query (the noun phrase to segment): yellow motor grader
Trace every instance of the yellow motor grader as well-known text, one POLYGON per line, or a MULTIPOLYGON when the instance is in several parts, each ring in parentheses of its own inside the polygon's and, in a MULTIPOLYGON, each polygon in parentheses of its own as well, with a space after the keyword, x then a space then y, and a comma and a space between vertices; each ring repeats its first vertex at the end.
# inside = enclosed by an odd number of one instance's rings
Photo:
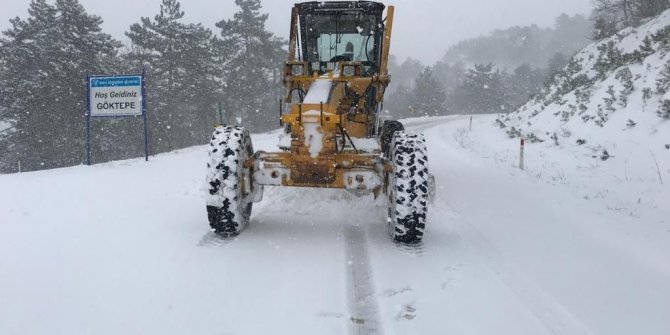
POLYGON ((207 208, 210 227, 222 236, 235 236, 248 225, 253 203, 261 200, 264 185, 345 189, 359 195, 371 195, 388 206, 388 220, 389 232, 393 240, 402 243, 418 243, 424 237, 429 193, 433 183, 429 174, 425 140, 422 134, 405 131, 400 121, 387 120, 382 123, 380 118, 385 90, 390 81, 387 66, 393 21, 394 7, 371 1, 337 1, 333 2, 307 2, 293 5, 288 58, 282 73, 286 91, 280 107, 280 122, 284 127, 284 134, 280 140, 278 152, 254 152, 248 131, 243 126, 218 126, 212 136, 209 150, 207 208))

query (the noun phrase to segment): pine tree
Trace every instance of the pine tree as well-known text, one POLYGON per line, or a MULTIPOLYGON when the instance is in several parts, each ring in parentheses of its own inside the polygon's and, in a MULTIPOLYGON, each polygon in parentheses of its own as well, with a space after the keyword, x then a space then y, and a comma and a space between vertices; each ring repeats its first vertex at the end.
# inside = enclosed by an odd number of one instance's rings
POLYGON ((218 98, 219 77, 216 70, 217 52, 212 32, 199 24, 187 24, 182 22, 184 14, 178 0, 163 0, 160 6, 160 12, 152 19, 145 17, 141 17, 141 23, 134 23, 126 34, 132 42, 133 51, 127 56, 139 68, 146 68, 148 99, 148 113, 151 124, 153 152, 167 151, 201 143, 207 139, 215 120, 215 109, 218 98))
POLYGON ((595 64, 593 68, 597 71, 598 78, 602 80, 605 79, 609 72, 625 64, 625 59, 620 49, 619 50, 614 41, 609 41, 608 43, 600 45, 597 47, 599 54, 595 64))
POLYGON ((623 107, 627 107, 628 97, 634 89, 633 76, 631 71, 628 67, 624 67, 616 73, 615 78, 620 81, 622 88, 619 92, 619 104, 623 107))
POLYGON ((663 69, 657 79, 656 84, 656 92, 659 94, 664 94, 670 91, 670 60, 664 64, 663 69))
POLYGON ((265 29, 265 24, 268 14, 260 14, 261 5, 260 0, 235 0, 236 4, 240 9, 232 19, 219 21, 216 26, 221 29, 219 41, 220 51, 224 55, 222 69, 225 80, 222 101, 223 108, 229 116, 224 122, 235 123, 238 117, 242 124, 255 130, 264 130, 276 127, 277 121, 276 116, 280 94, 280 71, 282 63, 286 56, 286 52, 283 48, 286 42, 265 29))
POLYGON ((522 64, 521 66, 517 67, 505 82, 509 83, 505 87, 506 95, 506 105, 513 107, 519 106, 525 103, 538 93, 545 79, 545 74, 543 70, 538 69, 534 69, 528 64, 522 64))
MULTIPOLYGON (((546 50, 546 56, 549 57, 559 52, 569 56, 580 50, 590 42, 587 35, 594 23, 582 15, 569 16, 564 13, 555 19, 554 27, 555 31, 550 39, 545 41, 549 43, 545 46, 546 50)), ((540 66, 545 64, 539 64, 540 66)))
POLYGON ((670 6, 670 2, 667 0, 629 0, 632 10, 633 14, 634 24, 639 24, 641 20, 654 16, 669 8, 670 6))
POLYGON ((412 112, 415 111, 413 104, 414 100, 413 90, 412 90, 403 84, 398 84, 392 94, 387 91, 385 94, 384 108, 389 111, 393 118, 396 119, 407 117, 414 117, 418 116, 412 112))
POLYGON ((414 88, 415 81, 418 75, 424 70, 425 66, 418 60, 412 58, 408 58, 400 64, 395 61, 395 57, 389 57, 389 71, 392 77, 391 87, 390 85, 388 92, 393 92, 395 87, 403 86, 410 89, 414 88))
POLYGON ((670 7, 670 1, 666 0, 594 0, 593 21, 594 19, 594 32, 593 37, 597 40, 611 36, 618 30, 624 28, 638 25, 646 19, 659 14, 670 7))
POLYGON ((617 32, 618 28, 617 23, 613 19, 604 17, 599 17, 595 19, 592 35, 593 40, 600 40, 604 39, 613 35, 617 32))
POLYGON ((460 114, 499 113, 509 111, 509 106, 506 105, 506 92, 502 84, 502 79, 503 75, 500 71, 495 69, 493 63, 487 64, 476 64, 473 69, 468 70, 463 84, 456 89, 453 95, 453 102, 456 109, 454 112, 460 114))
POLYGON ((465 65, 461 62, 457 62, 454 64, 450 64, 443 60, 438 62, 432 66, 433 76, 442 82, 446 90, 447 94, 449 94, 454 91, 456 87, 460 86, 463 82, 466 72, 465 65))
POLYGON ((570 59, 560 52, 556 52, 549 61, 547 67, 547 77, 551 78, 560 72, 568 63, 570 59))
POLYGON ((446 101, 446 90, 443 84, 438 79, 434 77, 432 68, 426 67, 415 80, 415 84, 413 97, 414 103, 414 108, 417 114, 416 116, 431 116, 446 115, 447 113, 445 99, 446 101))
POLYGON ((24 20, 17 17, 11 20, 12 27, 3 33, 4 37, 0 38, 0 87, 3 87, 2 101, 5 117, 11 120, 15 127, 7 136, 7 152, 0 155, 13 166, 20 160, 24 170, 60 167, 78 164, 83 161, 84 147, 85 77, 87 72, 104 73, 106 68, 103 57, 114 57, 121 44, 101 31, 102 18, 87 13, 77 0, 58 0, 52 5, 43 0, 34 0, 30 3, 28 19, 24 20))

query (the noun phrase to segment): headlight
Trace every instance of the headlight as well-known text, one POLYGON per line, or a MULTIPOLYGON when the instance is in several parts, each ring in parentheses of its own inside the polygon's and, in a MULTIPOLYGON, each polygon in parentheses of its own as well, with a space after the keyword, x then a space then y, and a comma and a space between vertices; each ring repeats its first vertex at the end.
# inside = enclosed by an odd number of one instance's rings
POLYGON ((354 76, 356 72, 356 67, 351 65, 347 65, 343 66, 343 75, 346 76, 354 76))
POLYGON ((291 68, 291 74, 294 76, 303 76, 304 74, 304 66, 301 64, 293 64, 291 68))

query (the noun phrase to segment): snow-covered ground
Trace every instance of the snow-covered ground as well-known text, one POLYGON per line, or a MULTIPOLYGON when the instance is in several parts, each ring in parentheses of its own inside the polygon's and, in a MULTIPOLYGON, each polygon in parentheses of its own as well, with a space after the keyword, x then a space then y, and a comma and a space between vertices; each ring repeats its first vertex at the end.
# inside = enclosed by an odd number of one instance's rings
MULTIPOLYGON (((222 240, 209 233, 204 200, 205 146, 153 157, 151 161, 131 160, 100 165, 0 176, 0 334, 507 334, 670 334, 670 173, 667 158, 658 158, 665 185, 652 178, 636 178, 634 168, 624 176, 614 173, 622 161, 584 158, 576 148, 545 143, 526 146, 526 171, 517 169, 518 144, 494 125, 495 116, 476 116, 469 131, 469 116, 406 120, 408 127, 426 132, 431 170, 436 178, 438 193, 430 211, 424 243, 418 246, 394 245, 386 235, 384 208, 376 208, 372 199, 359 198, 334 190, 267 188, 263 202, 255 205, 250 227, 234 240, 222 240)), ((272 150, 277 141, 277 133, 253 135, 255 149, 272 150)))
POLYGON ((4 132, 5 131, 11 127, 11 124, 7 122, 1 121, 0 122, 0 133, 4 132))

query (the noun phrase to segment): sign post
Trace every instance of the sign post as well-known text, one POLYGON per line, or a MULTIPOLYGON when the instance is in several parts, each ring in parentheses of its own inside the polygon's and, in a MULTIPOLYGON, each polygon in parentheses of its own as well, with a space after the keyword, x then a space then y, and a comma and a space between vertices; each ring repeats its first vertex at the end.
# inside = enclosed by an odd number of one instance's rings
POLYGON ((141 81, 142 87, 141 86, 142 94, 142 111, 144 126, 144 141, 145 157, 145 161, 149 162, 148 161, 148 133, 147 120, 146 93, 145 72, 143 69, 142 73, 142 77, 141 81))
POLYGON ((90 104, 91 106, 90 99, 90 76, 87 72, 86 77, 87 93, 86 100, 87 98, 86 104, 87 108, 85 116, 86 118, 86 156, 86 163, 89 167, 91 165, 90 144, 90 121, 91 111, 90 104))
POLYGON ((97 75, 93 76, 87 74, 87 101, 86 124, 86 159, 87 165, 91 165, 91 146, 90 125, 92 117, 102 118, 129 117, 137 117, 142 116, 144 124, 144 140, 145 160, 148 161, 148 137, 145 82, 144 70, 141 75, 125 75, 107 76, 97 75))

